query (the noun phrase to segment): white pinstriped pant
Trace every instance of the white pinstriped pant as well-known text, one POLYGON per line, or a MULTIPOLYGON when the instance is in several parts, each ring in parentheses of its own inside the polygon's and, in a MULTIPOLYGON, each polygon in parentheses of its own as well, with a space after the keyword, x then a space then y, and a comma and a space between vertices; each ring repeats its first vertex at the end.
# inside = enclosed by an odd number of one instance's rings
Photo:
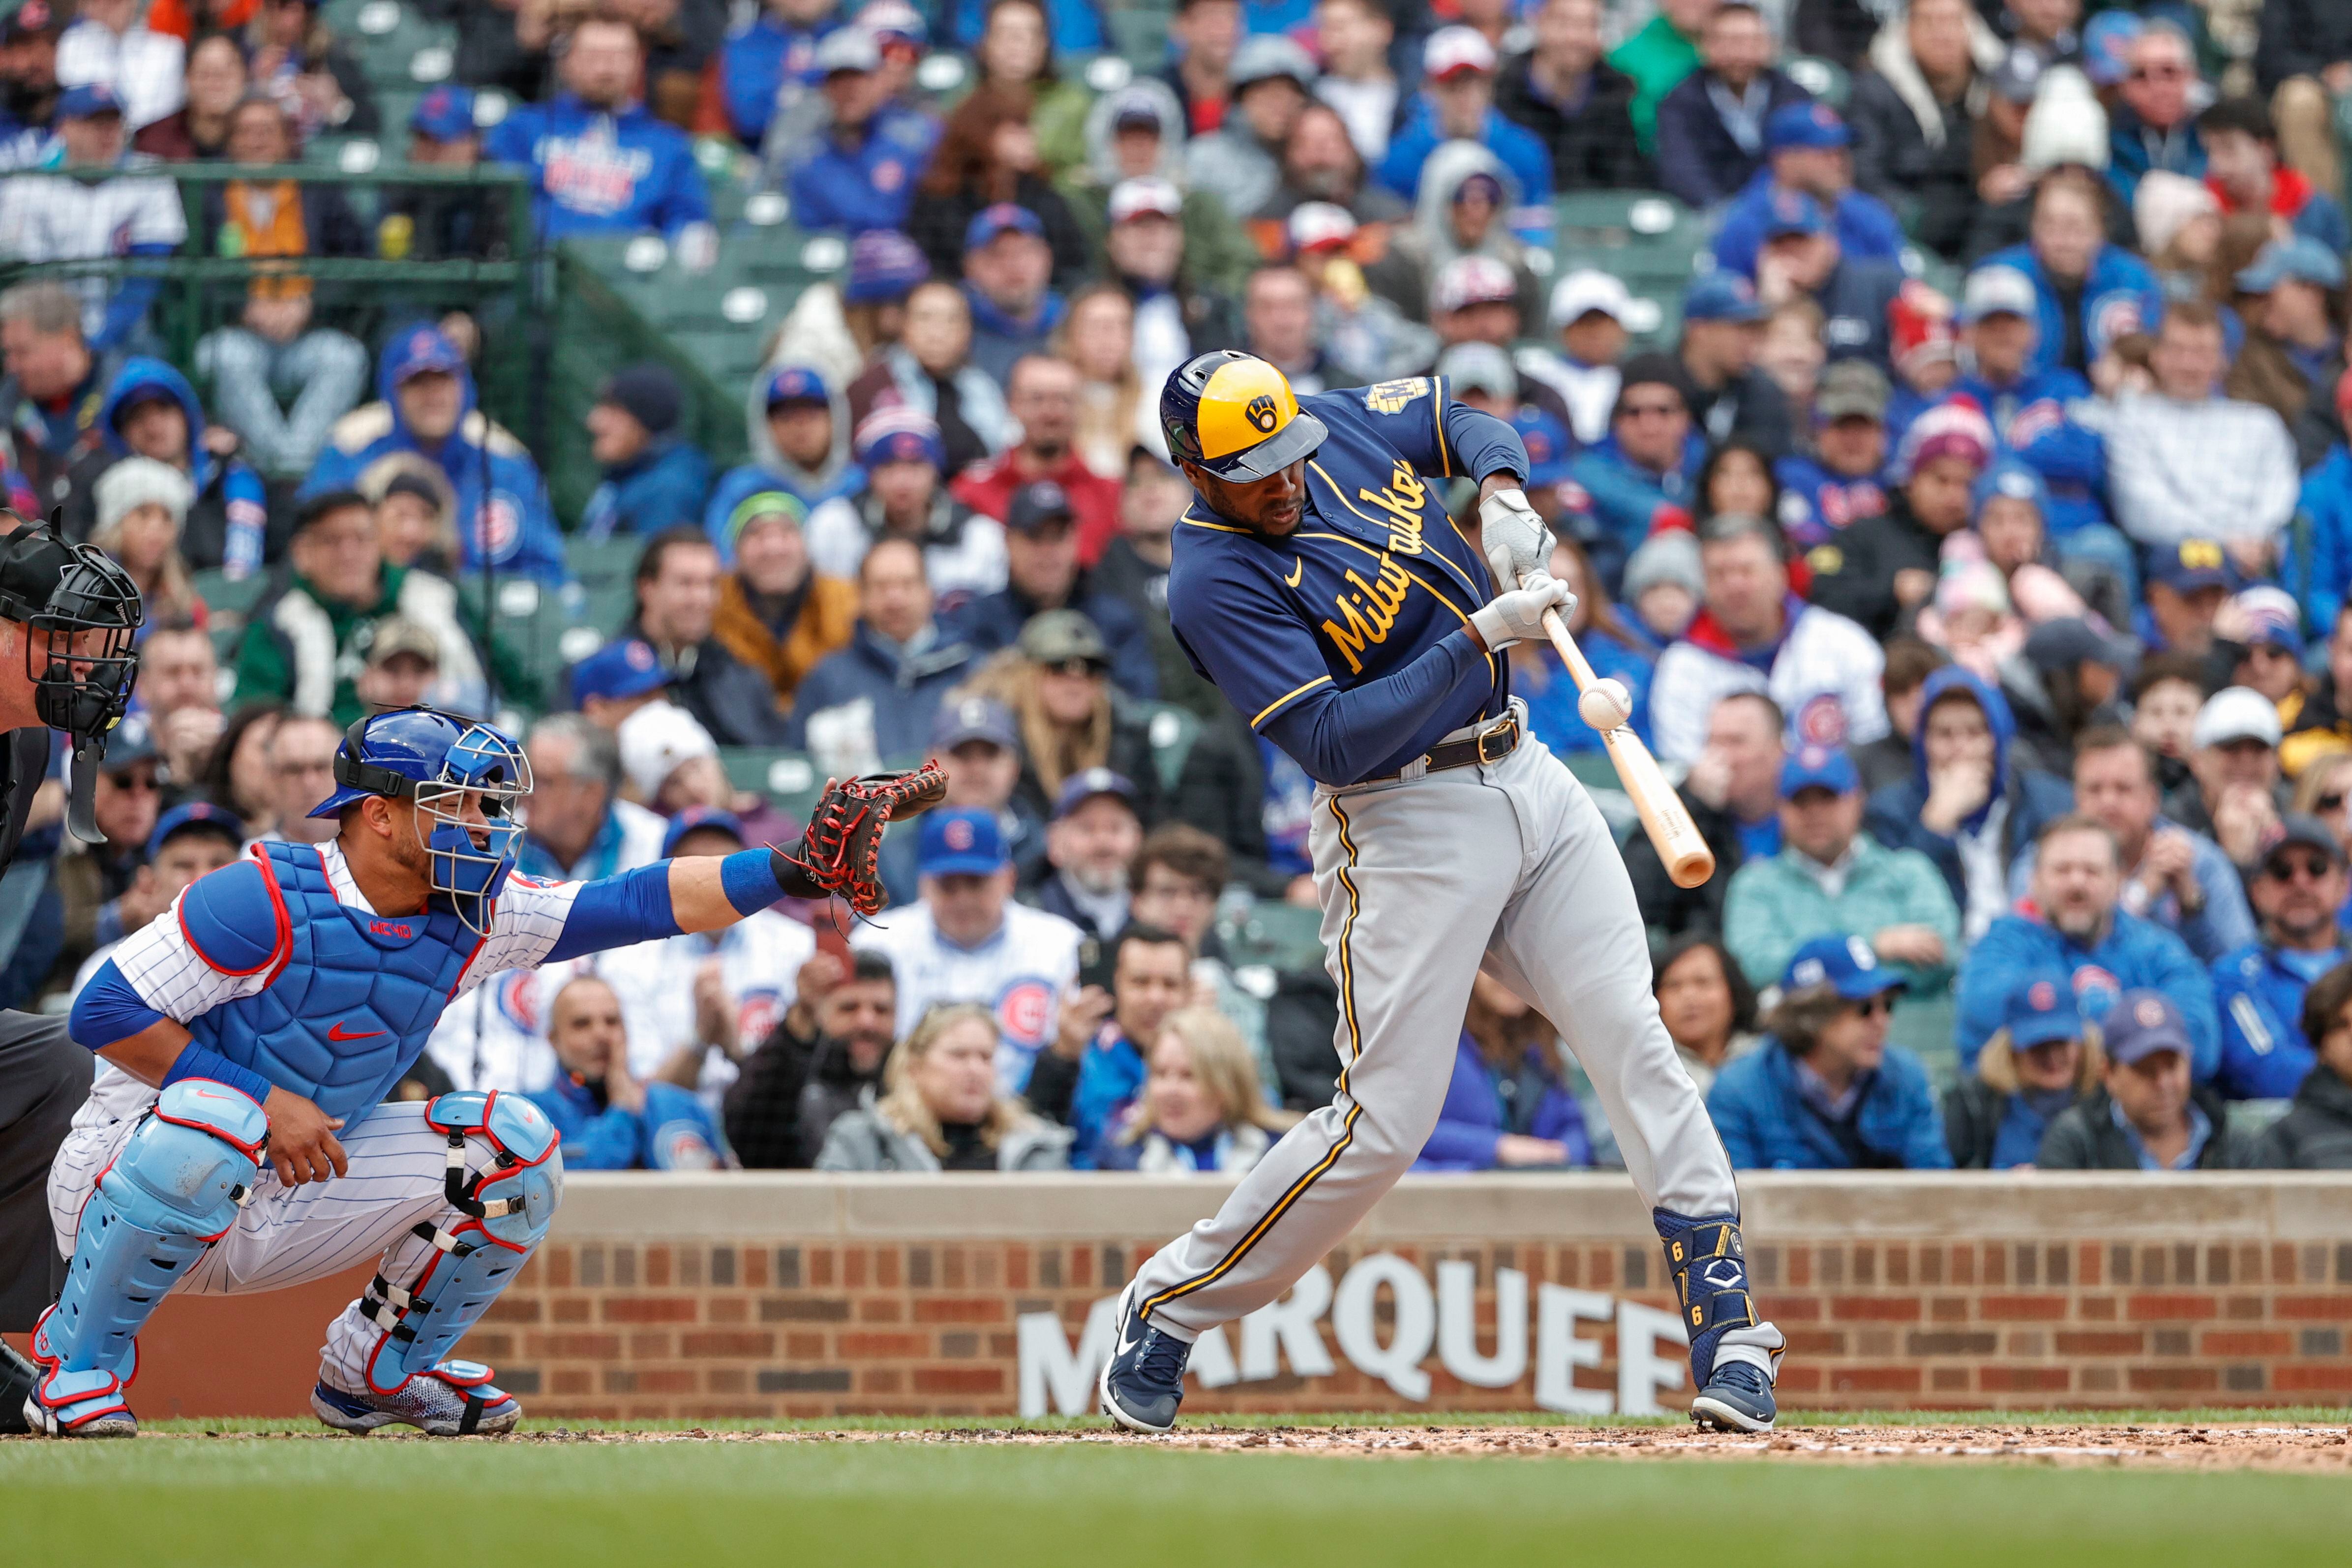
MULTIPOLYGON (((1595 1088, 1643 1203, 1690 1216, 1737 1213, 1738 1200, 1729 1160, 1657 1014, 1645 933, 1620 852, 1591 796, 1540 742, 1528 737, 1508 758, 1339 794, 1318 790, 1309 835, 1328 963, 1341 995, 1336 1042, 1343 1068, 1334 1101, 1299 1122, 1244 1177, 1217 1214, 1171 1242, 1140 1268, 1135 1296, 1154 1321, 1191 1336, 1270 1302, 1338 1244, 1410 1165, 1432 1133, 1446 1091, 1475 973, 1482 966, 1558 1026, 1595 1088)), ((1760 1366, 1781 1338, 1767 1324, 1726 1336, 1760 1366)))
MULTIPOLYGON (((380 1106, 357 1126, 339 1135, 347 1156, 347 1173, 325 1182, 287 1187, 266 1163, 252 1197, 229 1232, 179 1281, 178 1293, 235 1296, 284 1289, 333 1275, 373 1258, 386 1281, 404 1288, 414 1283, 435 1248, 408 1233, 421 1220, 453 1226, 460 1217, 446 1195, 447 1137, 425 1125, 423 1101, 380 1106)), ((47 1192, 59 1253, 71 1257, 82 1208, 100 1175, 158 1093, 109 1068, 79 1113, 52 1167, 47 1192)), ((329 1326, 320 1365, 321 1379, 350 1393, 366 1390, 362 1365, 383 1331, 362 1314, 355 1300, 329 1326)), ((469 1168, 478 1173, 494 1157, 484 1140, 468 1139, 469 1168)))

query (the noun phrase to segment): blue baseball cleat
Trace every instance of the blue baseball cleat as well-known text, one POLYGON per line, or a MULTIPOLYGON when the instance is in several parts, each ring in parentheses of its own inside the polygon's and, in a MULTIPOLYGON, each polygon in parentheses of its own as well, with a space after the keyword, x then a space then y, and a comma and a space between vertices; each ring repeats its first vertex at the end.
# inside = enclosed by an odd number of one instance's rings
POLYGON ((1692 1401, 1691 1413, 1695 1424, 1703 1428, 1759 1434, 1772 1430, 1778 1414, 1769 1376, 1748 1361, 1726 1358, 1716 1364, 1707 1384, 1692 1401))
POLYGON ((477 1363, 450 1360, 410 1378, 393 1394, 352 1394, 320 1382, 314 1388, 310 1403, 315 1414, 328 1426, 351 1433, 366 1434, 383 1425, 400 1423, 414 1426, 432 1436, 491 1436, 506 1433, 518 1424, 523 1413, 515 1400, 488 1383, 492 1369, 477 1363))
POLYGON ((1120 1427, 1138 1433, 1166 1434, 1172 1429, 1183 1394, 1183 1380, 1192 1344, 1147 1323, 1129 1304, 1133 1285, 1121 1299, 1118 1315, 1118 1342, 1101 1375, 1099 1392, 1100 1411, 1120 1427))

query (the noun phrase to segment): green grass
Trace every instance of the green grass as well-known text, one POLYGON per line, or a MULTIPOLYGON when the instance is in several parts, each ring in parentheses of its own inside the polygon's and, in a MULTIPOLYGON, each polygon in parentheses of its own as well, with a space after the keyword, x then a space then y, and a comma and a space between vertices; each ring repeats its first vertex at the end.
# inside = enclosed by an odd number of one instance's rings
POLYGON ((8 1519, 0 1561, 177 1563, 492 1562, 654 1568, 747 1558, 799 1564, 1086 1564, 1089 1568, 1214 1565, 1651 1563, 1722 1557, 1741 1568, 2029 1563, 2145 1568, 2151 1563, 2306 1563, 2340 1560, 2352 1506, 2343 1475, 1999 1466, 1416 1458, 1384 1461, 1169 1450, 1137 1445, 482 1445, 401 1440, 289 1442, 258 1436, 221 1442, 0 1443, 0 1490, 8 1519))

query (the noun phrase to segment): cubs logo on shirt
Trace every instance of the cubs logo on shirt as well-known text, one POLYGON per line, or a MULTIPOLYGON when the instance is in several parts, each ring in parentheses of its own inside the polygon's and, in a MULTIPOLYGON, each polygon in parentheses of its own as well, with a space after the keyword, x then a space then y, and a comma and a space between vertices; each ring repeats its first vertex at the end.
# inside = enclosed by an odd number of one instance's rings
POLYGON ((1800 744, 1830 747, 1843 745, 1847 731, 1847 719, 1843 702, 1834 693, 1815 694, 1804 701, 1791 720, 1791 729, 1800 744))
POLYGON ((1011 982, 999 994, 994 1009, 1008 1040, 1025 1048, 1042 1047, 1054 1015, 1055 992, 1050 984, 1041 978, 1026 977, 1011 982))

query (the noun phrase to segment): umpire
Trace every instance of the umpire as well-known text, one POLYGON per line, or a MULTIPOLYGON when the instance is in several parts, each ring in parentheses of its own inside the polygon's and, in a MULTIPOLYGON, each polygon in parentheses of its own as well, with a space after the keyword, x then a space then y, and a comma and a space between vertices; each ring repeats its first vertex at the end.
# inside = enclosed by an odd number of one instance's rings
MULTIPOLYGON (((142 616, 139 593, 121 568, 94 549, 65 540, 57 521, 31 529, 19 515, 0 510, 0 731, 7 731, 0 753, 0 855, 10 868, 0 882, 0 923, 7 922, 19 901, 38 899, 46 878, 20 876, 14 862, 49 765, 52 729, 67 734, 76 761, 67 827, 88 843, 99 840, 93 813, 95 778, 109 732, 124 712, 137 668, 135 637, 142 616)), ((92 1084, 93 1058, 68 1037, 66 1017, 0 1011, 0 1331, 28 1331, 54 1299, 65 1275, 47 1207, 46 1184, 57 1150, 92 1084)), ((0 1433, 25 1432, 23 1407, 35 1373, 27 1363, 0 1343, 0 1433)))

